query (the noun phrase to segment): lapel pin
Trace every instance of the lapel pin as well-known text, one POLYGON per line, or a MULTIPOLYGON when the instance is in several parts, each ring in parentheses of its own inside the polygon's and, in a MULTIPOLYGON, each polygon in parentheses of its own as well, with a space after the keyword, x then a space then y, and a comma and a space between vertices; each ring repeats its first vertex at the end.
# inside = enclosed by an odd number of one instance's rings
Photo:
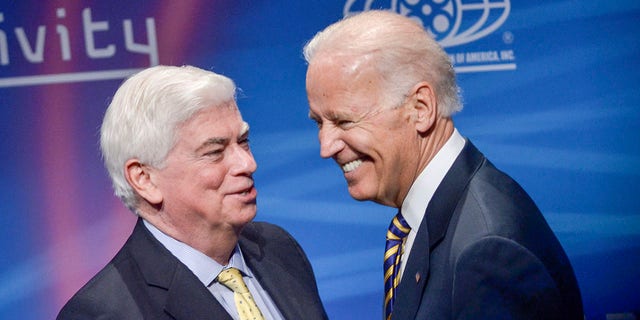
POLYGON ((417 283, 418 283, 421 277, 420 273, 418 271, 415 275, 416 284, 417 283))

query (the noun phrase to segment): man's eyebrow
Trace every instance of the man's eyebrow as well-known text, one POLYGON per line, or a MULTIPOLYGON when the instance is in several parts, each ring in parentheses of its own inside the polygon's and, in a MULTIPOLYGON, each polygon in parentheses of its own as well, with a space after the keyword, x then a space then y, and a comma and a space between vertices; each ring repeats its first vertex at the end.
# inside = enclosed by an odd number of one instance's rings
POLYGON ((229 140, 228 138, 224 138, 214 137, 208 139, 197 148, 196 152, 202 151, 201 150, 212 145, 223 145, 228 144, 229 140))
MULTIPOLYGON (((202 151, 201 150, 212 145, 225 145, 229 143, 231 139, 227 138, 217 137, 213 137, 208 139, 197 148, 196 152, 202 151)), ((242 137, 248 136, 249 132, 249 126, 247 122, 243 122, 242 127, 239 132, 239 135, 242 137)))

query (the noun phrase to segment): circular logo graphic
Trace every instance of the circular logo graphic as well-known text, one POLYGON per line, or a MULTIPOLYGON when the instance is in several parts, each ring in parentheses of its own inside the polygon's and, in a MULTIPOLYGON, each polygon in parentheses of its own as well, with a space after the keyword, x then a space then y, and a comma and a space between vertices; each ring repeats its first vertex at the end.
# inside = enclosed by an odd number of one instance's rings
POLYGON ((510 0, 398 0, 346 0, 343 13, 345 17, 358 12, 374 9, 386 9, 396 12, 420 22, 425 28, 444 47, 450 47, 471 42, 486 36, 490 34, 500 27, 508 17, 510 10, 510 0))

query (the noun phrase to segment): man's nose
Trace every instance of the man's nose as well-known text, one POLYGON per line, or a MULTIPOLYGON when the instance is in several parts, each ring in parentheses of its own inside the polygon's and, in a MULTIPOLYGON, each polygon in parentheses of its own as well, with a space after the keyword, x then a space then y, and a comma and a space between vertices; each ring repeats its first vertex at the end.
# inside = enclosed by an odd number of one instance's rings
POLYGON ((322 158, 329 158, 333 156, 341 150, 344 146, 344 141, 340 137, 339 131, 335 128, 329 127, 324 127, 319 130, 318 136, 320 144, 320 154, 322 158))
POLYGON ((237 146, 234 151, 234 155, 232 158, 232 166, 234 174, 253 174, 257 169, 257 164, 250 150, 239 146, 237 146))

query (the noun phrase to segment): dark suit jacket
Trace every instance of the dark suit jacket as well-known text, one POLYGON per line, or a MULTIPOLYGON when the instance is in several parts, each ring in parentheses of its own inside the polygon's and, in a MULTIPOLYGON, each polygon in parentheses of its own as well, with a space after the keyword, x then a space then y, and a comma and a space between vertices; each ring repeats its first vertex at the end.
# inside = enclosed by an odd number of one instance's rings
MULTIPOLYGON (((111 262, 74 295, 61 311, 57 319, 154 319, 182 319, 186 320, 205 319, 232 319, 225 310, 193 273, 154 238, 139 219, 131 236, 111 262)), ((246 262, 262 286, 269 294, 286 319, 326 319, 327 315, 320 300, 312 268, 304 253, 295 240, 281 228, 267 223, 249 223, 243 231, 239 243, 246 262)))
POLYGON ((533 201, 515 181, 492 165, 468 140, 464 148, 436 191, 426 210, 426 214, 420 226, 396 295, 392 319, 583 319, 582 303, 578 286, 570 263, 562 247, 533 201))

